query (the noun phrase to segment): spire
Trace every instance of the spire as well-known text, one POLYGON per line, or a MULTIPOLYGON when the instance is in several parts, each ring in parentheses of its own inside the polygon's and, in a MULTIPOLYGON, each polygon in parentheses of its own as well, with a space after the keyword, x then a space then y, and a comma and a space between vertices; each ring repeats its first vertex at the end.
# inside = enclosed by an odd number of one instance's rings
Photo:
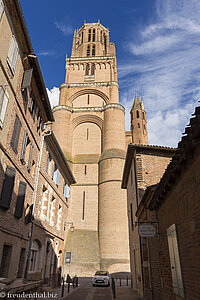
POLYGON ((74 36, 76 36, 76 28, 74 31, 74 36))
POLYGON ((142 110, 144 110, 144 106, 143 97, 141 97, 141 106, 142 110))
POLYGON ((135 95, 135 97, 133 105, 131 111, 134 109, 141 109, 142 107, 141 108, 141 103, 139 99, 140 98, 136 96, 136 92, 135 95))

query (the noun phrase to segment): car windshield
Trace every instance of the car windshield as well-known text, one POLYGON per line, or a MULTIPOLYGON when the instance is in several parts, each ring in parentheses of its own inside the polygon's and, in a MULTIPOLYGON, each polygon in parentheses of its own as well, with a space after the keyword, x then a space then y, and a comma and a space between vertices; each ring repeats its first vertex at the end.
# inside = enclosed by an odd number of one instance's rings
POLYGON ((108 272, 104 271, 98 271, 94 274, 96 275, 101 276, 108 276, 108 272))

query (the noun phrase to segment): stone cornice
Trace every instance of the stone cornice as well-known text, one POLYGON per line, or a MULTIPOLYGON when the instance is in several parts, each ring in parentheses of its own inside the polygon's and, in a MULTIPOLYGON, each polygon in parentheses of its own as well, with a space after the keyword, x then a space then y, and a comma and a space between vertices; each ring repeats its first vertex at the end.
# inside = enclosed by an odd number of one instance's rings
POLYGON ((104 86, 108 87, 106 86, 111 86, 115 85, 115 86, 119 87, 119 84, 115 81, 112 81, 108 82, 93 82, 77 83, 73 83, 69 84, 67 83, 63 83, 60 87, 60 88, 65 87, 69 88, 80 87, 95 87, 104 86))
POLYGON ((53 112, 60 110, 66 110, 71 112, 72 113, 89 112, 102 112, 108 109, 112 108, 116 108, 122 110, 125 114, 125 108, 120 104, 116 103, 112 103, 101 107, 73 107, 64 105, 60 105, 56 106, 53 108, 53 112))
POLYGON ((114 56, 89 56, 87 57, 76 57, 66 58, 66 62, 70 62, 85 61, 93 61, 106 60, 113 59, 116 57, 114 56))

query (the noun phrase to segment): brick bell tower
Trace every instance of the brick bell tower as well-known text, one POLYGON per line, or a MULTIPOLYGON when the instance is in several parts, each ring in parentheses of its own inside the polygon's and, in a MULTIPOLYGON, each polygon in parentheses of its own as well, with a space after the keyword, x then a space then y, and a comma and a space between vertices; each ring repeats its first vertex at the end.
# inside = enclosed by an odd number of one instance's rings
MULTIPOLYGON (((82 27, 74 31, 73 43, 71 57, 66 59, 66 74, 65 81, 60 87, 60 94, 59 105, 53 109, 55 121, 53 129, 67 160, 70 164, 76 180, 76 184, 72 186, 69 200, 70 214, 65 220, 73 222, 74 232, 69 231, 67 237, 66 252, 72 252, 71 273, 80 276, 90 276, 98 269, 105 269, 111 272, 129 272, 129 257, 128 224, 126 202, 126 191, 121 189, 122 172, 125 159, 125 111, 123 106, 119 104, 119 88, 118 84, 115 45, 109 41, 109 29, 98 23, 84 23, 82 27)), ((69 272, 69 264, 65 263, 65 273, 69 272)))
POLYGON ((131 125, 132 139, 132 143, 135 144, 139 144, 148 145, 148 137, 147 128, 146 113, 144 109, 143 97, 140 102, 139 98, 135 95, 134 103, 130 112, 131 116, 131 125))

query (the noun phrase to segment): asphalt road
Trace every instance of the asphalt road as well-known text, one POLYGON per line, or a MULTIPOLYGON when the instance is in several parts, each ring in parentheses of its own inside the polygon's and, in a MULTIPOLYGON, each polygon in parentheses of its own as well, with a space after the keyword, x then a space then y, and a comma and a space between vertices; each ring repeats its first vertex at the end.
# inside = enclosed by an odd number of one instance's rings
POLYGON ((112 300, 112 292, 110 287, 93 287, 91 282, 91 278, 85 278, 81 279, 80 277, 79 281, 80 287, 73 292, 74 293, 67 295, 69 296, 62 298, 65 300, 65 299, 68 300, 112 300))

